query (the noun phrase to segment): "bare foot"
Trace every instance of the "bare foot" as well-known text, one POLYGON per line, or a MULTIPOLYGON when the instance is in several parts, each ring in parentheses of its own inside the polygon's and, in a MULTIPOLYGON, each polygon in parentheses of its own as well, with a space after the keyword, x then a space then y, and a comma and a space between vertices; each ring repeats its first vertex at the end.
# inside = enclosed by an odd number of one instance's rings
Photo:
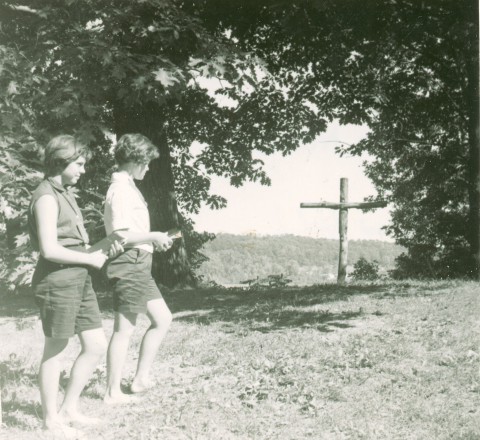
POLYGON ((93 417, 89 417, 82 414, 78 412, 74 412, 60 411, 59 415, 65 423, 75 423, 75 422, 87 425, 92 425, 99 424, 101 423, 101 419, 93 417))
POLYGON ((139 393, 143 393, 154 387, 156 385, 154 381, 148 381, 134 380, 130 386, 130 391, 137 394, 139 393))
POLYGON ((82 440, 86 440, 85 434, 81 431, 75 428, 66 425, 66 424, 57 421, 52 423, 45 423, 43 429, 52 435, 54 439, 82 440))
POLYGON ((112 405, 127 404, 137 402, 139 397, 131 395, 122 393, 118 393, 120 394, 109 395, 111 394, 106 394, 103 399, 105 404, 112 405))

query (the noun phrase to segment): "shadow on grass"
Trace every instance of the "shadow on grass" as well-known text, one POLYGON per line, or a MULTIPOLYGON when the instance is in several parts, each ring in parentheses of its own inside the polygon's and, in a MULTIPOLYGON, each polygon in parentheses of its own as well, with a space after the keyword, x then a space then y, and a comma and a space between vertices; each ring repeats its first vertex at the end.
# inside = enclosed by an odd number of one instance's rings
MULTIPOLYGON (((293 288, 289 287, 273 289, 253 290, 219 288, 174 290, 162 289, 165 299, 177 320, 207 324, 214 322, 225 322, 250 324, 252 329, 261 330, 310 325, 327 332, 333 327, 341 327, 339 321, 347 321, 360 315, 360 312, 353 312, 337 314, 321 309, 322 304, 345 300, 352 295, 363 294, 371 295, 377 299, 389 299, 397 297, 417 296, 427 296, 444 289, 453 288, 450 282, 405 282, 378 284, 360 284, 341 286, 330 284, 293 288)), ((19 294, 0 294, 0 317, 26 318, 39 315, 31 292, 27 290, 19 294)), ((112 305, 111 294, 102 291, 98 296, 101 309, 107 316, 112 317, 112 305)))
POLYGON ((38 316, 38 309, 31 291, 26 290, 19 293, 0 293, 0 317, 4 317, 27 318, 33 316, 38 316))
MULTIPOLYGON (((405 297, 429 296, 443 290, 452 288, 452 282, 404 282, 350 284, 343 287, 333 284, 316 285, 305 287, 292 287, 258 290, 215 288, 196 290, 165 291, 164 296, 177 321, 192 322, 207 325, 220 321, 226 329, 230 325, 232 329, 240 327, 266 332, 284 328, 307 327, 315 328, 320 331, 328 332, 336 329, 353 327, 352 321, 365 313, 362 309, 350 310, 335 312, 329 310, 334 302, 343 301, 356 295, 369 295, 378 300, 405 297)), ((375 315, 382 314, 376 311, 375 315)))
POLYGON ((381 292, 385 289, 381 286, 353 286, 320 285, 311 287, 297 288, 285 288, 258 290, 226 289, 216 288, 199 290, 188 290, 165 292, 164 297, 177 321, 192 322, 204 325, 220 322, 228 329, 229 324, 234 332, 234 327, 246 328, 257 331, 266 332, 295 327, 312 328, 325 332, 329 332, 336 329, 352 327, 350 321, 361 316, 364 312, 360 309, 335 312, 329 310, 332 302, 345 301, 349 297, 359 294, 371 294, 381 292))

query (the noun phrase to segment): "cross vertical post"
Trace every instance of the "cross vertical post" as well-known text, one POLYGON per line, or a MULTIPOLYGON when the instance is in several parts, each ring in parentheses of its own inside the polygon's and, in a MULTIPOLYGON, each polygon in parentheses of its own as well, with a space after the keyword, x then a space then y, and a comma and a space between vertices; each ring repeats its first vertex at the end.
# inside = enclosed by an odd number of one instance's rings
POLYGON ((348 178, 341 178, 340 183, 340 199, 339 203, 326 202, 324 201, 317 203, 301 203, 300 208, 316 208, 339 209, 339 232, 340 240, 339 259, 337 281, 338 284, 345 284, 346 282, 348 255, 348 209, 361 209, 382 208, 387 206, 387 201, 380 200, 369 202, 348 202, 348 178))
MULTIPOLYGON (((348 252, 348 208, 343 207, 339 209, 339 259, 337 281, 338 284, 345 284, 347 272, 348 252)), ((340 204, 348 203, 348 178, 340 178, 340 204)))

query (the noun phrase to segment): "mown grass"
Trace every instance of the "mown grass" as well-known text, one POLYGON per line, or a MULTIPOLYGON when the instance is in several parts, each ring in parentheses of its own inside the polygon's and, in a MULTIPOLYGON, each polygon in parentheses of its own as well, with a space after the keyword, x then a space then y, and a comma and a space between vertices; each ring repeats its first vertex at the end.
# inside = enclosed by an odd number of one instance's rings
MULTIPOLYGON (((100 364, 82 398, 82 411, 104 418, 103 426, 84 429, 89 439, 226 439, 423 439, 480 439, 480 366, 479 284, 471 282, 412 282, 339 286, 328 285, 260 291, 215 289, 166 292, 165 297, 174 314, 175 320, 155 363, 154 374, 157 386, 132 407, 107 407, 101 401, 105 383, 105 366, 100 364)), ((0 309, 0 368, 3 402, 3 422, 0 437, 15 439, 47 438, 39 428, 39 400, 36 377, 42 342, 42 334, 33 304, 27 299, 3 297, 0 309)), ((125 373, 129 378, 133 374, 140 336, 148 324, 147 319, 141 319, 133 341, 125 373)), ((106 334, 110 335, 112 324, 109 299, 101 298, 106 334)), ((72 342, 67 358, 71 362, 79 347, 72 342)))

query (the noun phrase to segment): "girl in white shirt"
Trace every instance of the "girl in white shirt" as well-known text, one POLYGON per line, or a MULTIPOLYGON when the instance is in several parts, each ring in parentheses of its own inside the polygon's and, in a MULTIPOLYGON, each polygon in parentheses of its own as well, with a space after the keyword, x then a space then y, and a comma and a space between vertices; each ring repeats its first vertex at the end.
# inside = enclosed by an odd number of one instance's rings
POLYGON ((107 356, 107 387, 104 399, 106 403, 126 403, 131 400, 131 396, 123 393, 120 388, 122 371, 128 348, 130 337, 135 327, 138 313, 146 313, 151 323, 142 340, 136 373, 130 387, 132 393, 143 392, 152 386, 150 375, 151 366, 162 341, 172 321, 172 315, 161 294, 151 274, 152 254, 154 250, 165 251, 172 245, 172 241, 165 232, 151 232, 147 203, 133 181, 144 179, 149 162, 159 156, 157 148, 142 134, 126 134, 121 137, 115 147, 115 157, 119 170, 113 174, 106 198, 104 216, 105 227, 108 234, 114 231, 123 230, 125 252, 109 262, 106 273, 112 287, 115 313, 114 330, 109 344, 107 356))

